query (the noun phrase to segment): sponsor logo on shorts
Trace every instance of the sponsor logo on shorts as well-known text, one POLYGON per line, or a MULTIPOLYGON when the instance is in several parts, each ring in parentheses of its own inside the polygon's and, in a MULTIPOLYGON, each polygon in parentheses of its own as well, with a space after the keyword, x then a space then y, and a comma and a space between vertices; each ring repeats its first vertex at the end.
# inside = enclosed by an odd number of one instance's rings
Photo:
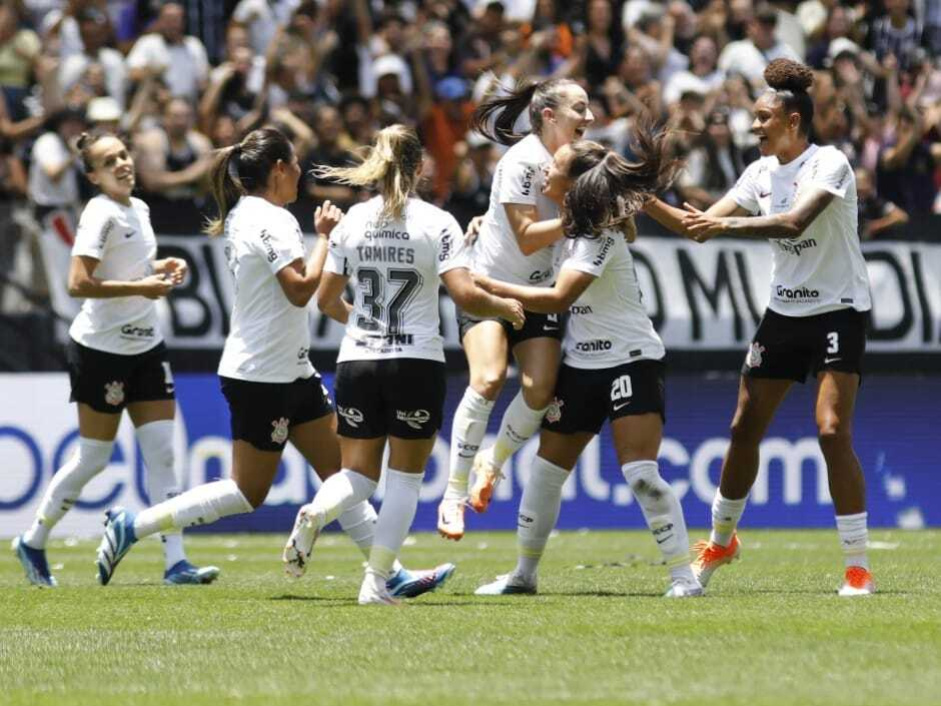
POLYGON ((396 417, 397 421, 404 422, 410 427, 417 430, 422 430, 422 427, 430 421, 432 415, 426 410, 421 409, 417 410, 396 410, 396 417))
POLYGON ((789 240, 777 239, 772 241, 782 250, 786 253, 791 255, 800 256, 802 251, 808 249, 817 247, 816 240, 812 238, 804 240, 789 240))
POLYGON ((762 364, 762 355, 766 348, 762 346, 757 342, 753 342, 750 346, 746 359, 746 365, 749 369, 760 367, 762 364))
POLYGON ((556 397, 550 404, 546 412, 545 418, 550 423, 557 423, 561 420, 562 414, 562 408, 564 405, 564 401, 556 397))
POLYGON ((263 229, 260 235, 260 238, 264 246, 267 254, 266 258, 269 263, 274 263, 277 259, 277 254, 272 243, 272 235, 267 230, 263 229))
POLYGON ((153 338, 155 335, 155 331, 154 327, 141 327, 129 324, 122 326, 120 330, 122 337, 143 338, 153 338))
POLYGON ((608 351, 612 349, 612 341, 605 339, 595 339, 597 340, 584 341, 578 342, 575 347, 576 350, 582 352, 593 352, 608 351))
POLYGON ((288 418, 283 417, 272 421, 273 430, 271 434, 271 439, 273 443, 282 444, 286 442, 289 433, 288 428, 289 422, 288 418))
POLYGON ((364 416, 360 409, 349 407, 344 407, 337 405, 337 413, 352 427, 357 429, 364 420, 364 416))
POLYGON ((831 364, 842 360, 842 357, 837 356, 839 357, 825 357, 823 361, 824 365, 829 365, 831 364))
POLYGON ((123 403, 125 399, 124 382, 114 381, 104 385, 105 389, 105 402, 110 405, 117 406, 123 403))
POLYGON ((629 399, 628 401, 613 405, 613 411, 616 412, 631 404, 632 403, 629 399))

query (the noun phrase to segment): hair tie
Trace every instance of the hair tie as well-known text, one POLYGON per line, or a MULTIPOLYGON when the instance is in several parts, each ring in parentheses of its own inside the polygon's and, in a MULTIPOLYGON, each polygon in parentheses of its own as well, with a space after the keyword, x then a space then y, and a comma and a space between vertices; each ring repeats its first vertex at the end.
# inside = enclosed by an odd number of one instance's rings
POLYGON ((229 160, 228 161, 227 170, 230 178, 239 185, 240 181, 238 166, 238 162, 241 152, 241 144, 236 144, 233 149, 229 160))

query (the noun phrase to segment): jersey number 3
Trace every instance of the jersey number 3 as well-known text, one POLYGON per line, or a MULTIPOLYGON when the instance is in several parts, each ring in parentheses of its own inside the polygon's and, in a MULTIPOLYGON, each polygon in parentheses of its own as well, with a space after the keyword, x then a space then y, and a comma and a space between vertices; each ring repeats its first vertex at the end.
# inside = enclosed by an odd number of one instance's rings
POLYGON ((386 333, 392 335, 401 333, 403 321, 403 310, 411 300, 422 283, 423 279, 420 273, 412 269, 388 269, 387 281, 398 286, 387 307, 385 301, 384 280, 381 273, 373 268, 358 268, 357 277, 362 295, 362 305, 367 314, 357 316, 357 327, 363 330, 372 331, 380 331, 383 321, 386 325, 386 333))

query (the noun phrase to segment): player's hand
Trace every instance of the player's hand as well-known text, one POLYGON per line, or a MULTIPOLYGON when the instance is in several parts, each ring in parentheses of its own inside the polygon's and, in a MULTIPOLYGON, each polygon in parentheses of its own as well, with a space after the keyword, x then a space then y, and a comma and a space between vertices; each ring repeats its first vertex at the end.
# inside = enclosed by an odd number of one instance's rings
POLYGON ((468 225, 467 230, 464 235, 465 244, 468 246, 472 246, 476 241, 478 237, 484 220, 484 216, 477 216, 472 218, 468 225))
POLYGON ((343 216, 342 210, 328 200, 325 200, 322 205, 317 207, 315 211, 314 219, 315 230, 318 235, 329 236, 336 225, 339 223, 343 216))
POLYGON ((164 260, 161 274, 165 280, 170 282, 173 286, 180 285, 185 278, 188 272, 188 265, 184 259, 171 257, 164 260))
POLYGON ((685 228, 687 233, 687 237, 700 243, 705 242, 725 232, 725 225, 722 218, 710 216, 688 203, 684 203, 684 208, 687 212, 682 219, 682 223, 685 228))
POLYGON ((503 299, 506 310, 501 317, 510 322, 515 330, 521 330, 525 322, 525 312, 522 305, 518 300, 512 299, 503 299))
POLYGON ((165 279, 163 275, 154 274, 144 278, 138 281, 139 295, 152 299, 156 299, 166 296, 172 289, 174 285, 171 281, 165 279))

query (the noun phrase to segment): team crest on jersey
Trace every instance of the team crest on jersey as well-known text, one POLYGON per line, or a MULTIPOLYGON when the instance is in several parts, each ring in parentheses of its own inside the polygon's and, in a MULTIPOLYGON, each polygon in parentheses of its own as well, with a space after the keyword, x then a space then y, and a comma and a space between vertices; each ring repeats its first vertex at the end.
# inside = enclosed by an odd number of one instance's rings
POLYGON ((558 398, 554 398, 547 410, 545 417, 549 423, 556 423, 560 421, 562 416, 562 409, 564 402, 558 398))
POLYGON ((360 409, 349 407, 343 407, 337 404, 337 412, 351 427, 356 428, 364 421, 364 416, 360 409))
POLYGON ((106 403, 115 406, 121 405, 125 399, 124 382, 115 381, 104 385, 105 389, 105 399, 106 403))
POLYGON ((762 354, 765 352, 766 348, 762 346, 757 342, 753 342, 750 347, 746 359, 746 365, 749 369, 760 367, 762 363, 762 354))
POLYGON ((271 439, 274 444, 282 444, 286 442, 289 433, 288 428, 289 422, 288 418, 283 417, 272 421, 273 430, 271 434, 271 439))
POLYGON ((431 418, 430 414, 426 409, 413 410, 415 411, 396 410, 396 420, 404 422, 410 427, 417 430, 421 430, 423 426, 429 422, 431 418))

